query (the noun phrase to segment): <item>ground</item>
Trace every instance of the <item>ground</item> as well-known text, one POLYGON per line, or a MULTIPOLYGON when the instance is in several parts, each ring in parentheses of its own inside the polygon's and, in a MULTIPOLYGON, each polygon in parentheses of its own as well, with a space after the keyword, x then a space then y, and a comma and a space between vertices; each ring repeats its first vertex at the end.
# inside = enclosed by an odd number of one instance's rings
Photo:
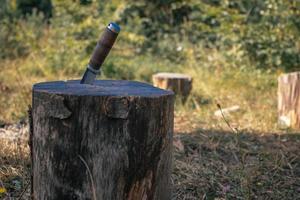
POLYGON ((174 188, 174 199, 300 199, 300 157, 299 159, 300 137, 296 134, 263 133, 251 132, 236 132, 223 130, 209 129, 203 129, 198 126, 193 130, 186 132, 181 127, 177 132, 174 145, 177 146, 175 153, 175 163, 173 172, 174 188), (183 144, 181 146, 179 140, 183 144))
MULTIPOLYGON (((172 178, 173 186, 173 199, 199 200, 200 199, 300 199, 300 136, 294 133, 274 133, 252 132, 242 131, 229 128, 227 124, 220 119, 218 123, 221 123, 219 129, 215 129, 211 127, 203 125, 197 118, 197 113, 193 113, 185 114, 177 112, 175 117, 174 152, 174 162, 172 178)), ((30 162, 28 146, 26 140, 27 127, 25 123, 17 125, 10 125, 0 129, 1 143, 0 158, 0 197, 3 199, 29 199, 30 189, 30 162), (18 135, 14 133, 19 133, 21 137, 7 139, 7 136, 18 135)))

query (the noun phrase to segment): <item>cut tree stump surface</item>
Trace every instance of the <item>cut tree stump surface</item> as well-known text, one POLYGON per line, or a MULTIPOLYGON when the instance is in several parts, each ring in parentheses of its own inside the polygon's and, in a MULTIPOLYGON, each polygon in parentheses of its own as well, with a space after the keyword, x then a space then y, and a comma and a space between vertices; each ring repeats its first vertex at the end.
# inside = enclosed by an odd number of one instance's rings
POLYGON ((182 79, 186 79, 190 80, 192 79, 191 76, 189 76, 184 74, 176 73, 162 72, 163 73, 158 73, 154 75, 154 77, 159 78, 167 78, 182 79))
POLYGON ((152 77, 153 81, 153 85, 156 87, 164 89, 171 90, 176 94, 181 95, 182 97, 183 102, 185 102, 185 101, 190 93, 190 92, 192 88, 192 77, 184 74, 174 73, 170 73, 165 72, 161 73, 158 73, 153 75, 152 77))
POLYGON ((79 84, 79 81, 62 81, 34 84, 33 91, 31 146, 33 179, 32 183, 33 199, 59 200, 64 199, 80 199, 146 200, 171 200, 171 175, 174 99, 173 92, 159 89, 144 83, 129 81, 100 80, 93 85, 79 84))
POLYGON ((73 80, 75 81, 65 81, 47 82, 41 83, 34 85, 34 90, 37 91, 58 94, 70 95, 89 96, 89 95, 96 96, 110 96, 108 95, 117 96, 132 96, 151 97, 168 95, 172 95, 172 92, 167 91, 158 89, 146 83, 137 82, 133 81, 117 81, 107 80, 95 81, 94 85, 84 84, 80 84, 80 81, 73 80))

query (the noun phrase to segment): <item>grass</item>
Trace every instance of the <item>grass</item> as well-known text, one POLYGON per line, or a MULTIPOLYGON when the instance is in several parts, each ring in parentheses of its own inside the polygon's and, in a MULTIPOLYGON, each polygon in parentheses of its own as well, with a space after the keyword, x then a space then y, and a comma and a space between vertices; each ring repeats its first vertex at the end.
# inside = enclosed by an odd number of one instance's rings
MULTIPOLYGON (((0 152, 0 188, 5 188, 5 192, 0 193, 0 199, 17 199, 30 184, 30 166, 29 149, 27 143, 19 141, 6 141, 1 139, 0 143, 1 147, 0 152)), ((25 191, 24 199, 29 199, 29 191, 25 191)))
POLYGON ((270 134, 263 136, 250 132, 244 132, 237 135, 225 131, 197 129, 192 133, 180 135, 176 138, 184 144, 184 151, 175 151, 175 162, 173 174, 174 184, 174 199, 277 199, 299 199, 300 174, 299 167, 300 162, 299 157, 299 136, 295 135, 284 135, 270 134))
MULTIPOLYGON (((235 114, 231 117, 235 125, 242 129, 249 129, 260 130, 265 132, 277 130, 276 123, 276 109, 277 72, 270 72, 259 70, 249 67, 242 68, 234 67, 222 56, 222 52, 211 51, 206 53, 214 55, 212 60, 198 60, 192 55, 181 63, 172 63, 172 62, 153 55, 135 55, 133 51, 126 51, 127 46, 114 50, 103 67, 103 73, 102 78, 108 78, 146 81, 151 83, 151 74, 164 71, 174 71, 188 74, 193 77, 193 89, 189 99, 186 105, 177 104, 176 108, 178 112, 198 112, 198 118, 214 126, 212 113, 217 109, 215 105, 218 103, 225 107, 236 105, 241 106, 241 112, 235 114)), ((6 60, 0 63, 2 71, 0 75, 0 91, 3 95, 0 96, 0 122, 5 123, 13 123, 22 119, 26 119, 26 111, 27 107, 31 102, 31 88, 34 83, 44 81, 74 79, 79 79, 85 68, 84 64, 78 63, 73 72, 68 71, 69 64, 65 69, 51 71, 48 63, 43 58, 43 54, 34 51, 27 57, 14 60, 6 60)))

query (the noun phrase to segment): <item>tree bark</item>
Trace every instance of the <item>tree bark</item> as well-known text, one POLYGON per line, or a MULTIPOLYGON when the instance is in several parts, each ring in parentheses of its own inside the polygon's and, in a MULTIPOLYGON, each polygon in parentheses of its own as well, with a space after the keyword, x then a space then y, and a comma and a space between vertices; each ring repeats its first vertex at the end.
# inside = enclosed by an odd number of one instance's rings
POLYGON ((100 80, 93 85, 81 84, 77 81, 40 83, 33 86, 33 102, 32 111, 33 125, 32 136, 33 198, 37 200, 43 199, 48 200, 74 199, 83 200, 95 199, 100 200, 167 200, 171 199, 171 186, 170 177, 171 173, 174 99, 172 92, 159 89, 144 83, 125 81, 100 80))
POLYGON ((185 102, 192 88, 192 78, 189 76, 184 74, 172 73, 157 73, 152 76, 153 81, 153 85, 162 89, 172 90, 175 94, 180 95, 182 98, 183 102, 185 102))
POLYGON ((299 129, 300 127, 300 74, 299 72, 295 72, 293 73, 285 74, 280 76, 278 79, 278 108, 279 120, 279 124, 281 127, 299 129))

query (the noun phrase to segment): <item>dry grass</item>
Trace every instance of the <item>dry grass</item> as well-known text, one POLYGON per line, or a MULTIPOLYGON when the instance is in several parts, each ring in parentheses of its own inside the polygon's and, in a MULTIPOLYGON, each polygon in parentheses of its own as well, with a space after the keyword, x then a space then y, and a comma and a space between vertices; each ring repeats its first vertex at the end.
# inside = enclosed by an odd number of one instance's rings
POLYGON ((300 172, 299 168, 300 160, 299 156, 300 140, 299 136, 293 135, 287 135, 281 136, 275 135, 261 136, 251 133, 241 133, 237 135, 227 132, 212 130, 203 130, 199 129, 190 135, 182 135, 178 136, 184 146, 184 151, 179 151, 175 152, 175 167, 173 172, 174 186, 174 199, 300 199, 300 172))
POLYGON ((299 151, 300 145, 300 136, 297 134, 283 134, 241 131, 237 133, 222 129, 198 128, 194 124, 195 128, 192 132, 190 122, 183 122, 186 120, 180 119, 181 127, 177 127, 178 132, 175 138, 176 144, 181 148, 175 148, 175 163, 173 172, 174 188, 174 199, 232 199, 300 199, 300 155, 299 151), (177 144, 181 142, 183 146, 177 144))
POLYGON ((0 139, 0 186, 4 187, 7 193, 0 193, 0 199, 8 199, 6 200, 14 199, 18 199, 22 193, 24 198, 22 199, 29 199, 29 193, 28 189, 23 195, 23 191, 27 188, 30 183, 30 168, 29 149, 27 143, 24 143, 24 141, 12 141, 8 140, 0 139))
MULTIPOLYGON (((300 155, 299 151, 300 147, 300 136, 296 134, 283 134, 241 131, 237 133, 233 133, 226 128, 226 124, 220 124, 219 129, 213 129, 209 127, 204 128, 203 124, 197 122, 197 118, 193 117, 196 114, 189 114, 192 120, 181 114, 176 114, 175 123, 174 150, 174 166, 172 178, 174 185, 173 199, 183 200, 184 199, 192 200, 207 199, 300 199, 300 155)), ((2 148, 0 154, 0 178, 1 182, 7 190, 6 195, 2 194, 2 198, 11 199, 18 199, 22 193, 22 199, 29 199, 30 190, 26 187, 30 180, 30 167, 28 145, 17 141, 9 142, 1 141, 2 148)))
POLYGON ((193 89, 187 105, 178 107, 182 114, 189 113, 193 113, 193 117, 189 118, 196 118, 198 122, 202 123, 201 127, 209 127, 212 129, 222 129, 221 125, 223 120, 216 118, 213 113, 218 109, 216 105, 219 104, 224 108, 239 105, 240 111, 227 116, 233 126, 241 130, 245 130, 255 132, 276 132, 280 131, 277 125, 277 76, 282 72, 270 72, 248 67, 244 68, 233 66, 218 51, 207 52, 207 54, 214 58, 205 60, 201 63, 191 57, 187 65, 182 71, 187 74, 190 74, 193 78, 193 89))

